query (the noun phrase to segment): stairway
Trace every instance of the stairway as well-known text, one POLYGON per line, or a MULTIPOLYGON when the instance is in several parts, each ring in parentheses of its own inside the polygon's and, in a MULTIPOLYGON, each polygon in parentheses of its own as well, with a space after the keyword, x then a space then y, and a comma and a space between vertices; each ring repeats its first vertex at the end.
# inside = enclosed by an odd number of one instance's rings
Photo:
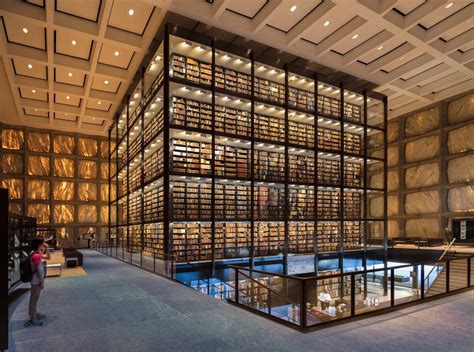
MULTIPOLYGON (((450 290, 453 290, 461 288, 466 287, 467 279, 467 269, 465 260, 454 260, 450 262, 450 290)), ((440 294, 446 293, 446 272, 445 265, 444 263, 439 265, 442 267, 441 271, 426 292, 426 296, 432 296, 440 294)))

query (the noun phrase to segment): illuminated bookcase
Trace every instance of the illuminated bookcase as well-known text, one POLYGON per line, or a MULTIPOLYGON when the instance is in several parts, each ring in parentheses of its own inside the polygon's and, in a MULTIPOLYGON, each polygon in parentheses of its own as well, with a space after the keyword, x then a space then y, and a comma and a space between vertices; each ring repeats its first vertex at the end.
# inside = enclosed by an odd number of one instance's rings
POLYGON ((127 97, 109 132, 111 149, 110 161, 117 164, 117 172, 110 175, 110 185, 117 188, 116 197, 110 197, 111 207, 117 208, 117 221, 110 224, 111 241, 116 241, 120 254, 133 256, 137 249, 144 253, 165 253, 175 255, 179 261, 215 261, 231 258, 254 258, 260 256, 337 252, 365 249, 385 244, 377 240, 386 233, 386 153, 371 154, 371 140, 386 140, 387 103, 383 95, 366 90, 357 93, 345 89, 343 81, 333 85, 315 72, 298 69, 285 64, 272 65, 258 60, 255 53, 203 36, 197 36, 178 26, 172 36, 165 25, 162 35, 162 42, 143 67, 138 83, 127 97), (370 183, 371 177, 383 171, 382 182, 370 183))

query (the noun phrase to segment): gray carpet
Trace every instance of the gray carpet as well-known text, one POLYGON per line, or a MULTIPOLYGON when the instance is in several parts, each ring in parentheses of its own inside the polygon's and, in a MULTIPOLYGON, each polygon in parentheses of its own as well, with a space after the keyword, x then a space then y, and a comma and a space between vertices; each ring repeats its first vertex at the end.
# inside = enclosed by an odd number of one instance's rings
POLYGON ((10 307, 10 351, 82 351, 300 351, 455 351, 474 351, 474 290, 469 292, 392 313, 310 333, 303 334, 204 295, 196 291, 95 252, 85 251, 84 266, 89 275, 84 277, 49 279, 40 301, 41 312, 47 314, 44 327, 22 328, 26 318, 28 295, 24 296, 10 307))

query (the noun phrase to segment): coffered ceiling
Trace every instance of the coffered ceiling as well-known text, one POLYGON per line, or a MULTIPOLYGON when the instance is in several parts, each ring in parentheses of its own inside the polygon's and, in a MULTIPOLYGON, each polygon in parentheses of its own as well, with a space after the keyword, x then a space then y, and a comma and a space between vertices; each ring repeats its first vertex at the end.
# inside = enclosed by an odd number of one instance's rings
POLYGON ((2 121, 12 123, 70 131, 105 135, 115 112, 138 69, 167 11, 170 1, 94 0, 1 0, 0 5, 0 14, 2 25, 0 32, 0 52, 2 59, 1 81, 2 95, 2 121), (9 115, 16 111, 15 117, 9 115))
POLYGON ((96 134, 105 134, 112 118, 131 83, 165 15, 169 11, 192 19, 212 33, 212 28, 218 28, 250 42, 258 42, 307 60, 310 68, 321 67, 361 78, 378 86, 375 90, 389 96, 389 117, 398 116, 467 90, 474 88, 474 3, 467 0, 160 0, 1 0, 0 15, 3 25, 0 31, 0 78, 2 121, 27 125, 96 134))

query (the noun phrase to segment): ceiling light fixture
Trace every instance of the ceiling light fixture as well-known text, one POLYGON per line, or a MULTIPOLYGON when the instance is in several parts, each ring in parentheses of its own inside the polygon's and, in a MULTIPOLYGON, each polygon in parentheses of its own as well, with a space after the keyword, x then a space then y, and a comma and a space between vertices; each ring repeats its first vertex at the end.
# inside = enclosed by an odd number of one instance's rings
POLYGON ((29 31, 28 28, 24 27, 22 29, 23 33, 28 34, 29 31))
POLYGON ((69 100, 70 98, 70 96, 66 96, 66 99, 69 100))
POLYGON ((380 50, 384 48, 384 47, 385 46, 381 45, 376 49, 379 50, 380 50))
POLYGON ((290 8, 290 12, 294 12, 296 10, 297 6, 295 5, 294 5, 290 8))
POLYGON ((329 20, 327 21, 325 21, 323 25, 325 27, 329 26, 330 22, 329 20))
POLYGON ((69 77, 72 77, 72 73, 70 71, 68 74, 69 77))
POLYGON ((353 40, 357 39, 359 35, 358 34, 354 34, 352 37, 353 40))
POLYGON ((77 45, 77 41, 76 40, 72 40, 71 43, 74 47, 75 46, 77 45))
POLYGON ((32 69, 33 65, 32 67, 32 64, 29 64, 26 66, 30 69, 32 69))
POLYGON ((108 82, 110 81, 106 80, 105 79, 104 84, 108 85, 110 83, 108 82))
POLYGON ((119 56, 119 52, 117 51, 115 51, 114 54, 115 56, 119 56))
POLYGON ((131 8, 128 12, 129 15, 132 16, 134 15, 134 10, 132 9, 131 8))
POLYGON ((98 101, 98 105, 101 105, 101 101, 98 101))
POLYGON ((32 92, 33 94, 37 92, 36 91, 35 89, 32 89, 32 92))
POLYGON ((454 4, 454 2, 452 2, 448 3, 445 7, 447 9, 453 6, 454 4))

